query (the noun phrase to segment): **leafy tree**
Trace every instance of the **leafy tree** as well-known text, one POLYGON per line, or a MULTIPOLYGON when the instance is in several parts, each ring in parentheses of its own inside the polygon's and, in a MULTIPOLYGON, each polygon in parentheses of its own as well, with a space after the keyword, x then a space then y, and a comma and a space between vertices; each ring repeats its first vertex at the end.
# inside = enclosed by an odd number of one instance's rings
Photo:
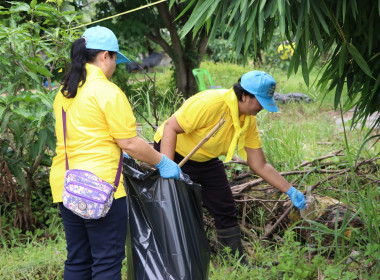
POLYGON ((58 1, 52 4, 43 3, 39 4, 34 0, 29 3, 19 2, 12 2, 8 9, 0 9, 0 14, 5 17, 1 20, 0 37, 0 152, 1 156, 0 165, 0 215, 7 218, 10 212, 13 217, 13 227, 24 229, 32 229, 33 225, 44 223, 47 219, 42 217, 42 210, 50 200, 51 196, 47 179, 51 159, 55 147, 54 124, 52 109, 52 104, 56 93, 52 89, 52 83, 51 79, 55 70, 65 66, 68 56, 70 44, 77 36, 76 31, 72 32, 67 28, 78 20, 81 16, 71 8, 63 10, 62 1, 58 1), (44 77, 49 80, 47 89, 41 84, 44 77))
MULTIPOLYGON (((109 20, 101 23, 116 31, 121 40, 124 40, 126 46, 136 46, 135 43, 137 42, 151 48, 152 43, 158 44, 171 58, 173 62, 175 70, 175 79, 178 90, 183 93, 186 98, 197 91, 196 82, 191 70, 199 66, 205 52, 208 40, 208 36, 206 32, 200 31, 194 35, 188 34, 181 38, 179 32, 179 28, 183 27, 187 20, 190 12, 185 9, 186 6, 181 3, 174 3, 169 11, 168 3, 164 2, 148 8, 119 17, 113 21, 109 20), (177 19, 180 14, 181 18, 177 19)), ((144 1, 114 1, 102 1, 97 4, 97 17, 102 18, 136 8, 145 4, 144 1)))
MULTIPOLYGON (((280 1, 276 0, 232 0, 228 1, 220 0, 203 0, 195 1, 185 0, 188 8, 193 10, 182 31, 184 37, 192 32, 194 36, 199 32, 206 32, 212 39, 219 28, 230 30, 228 42, 233 42, 237 54, 242 48, 245 53, 251 44, 256 51, 259 43, 266 49, 272 42, 272 38, 275 29, 279 28, 282 40, 295 41, 295 50, 288 69, 288 77, 294 70, 295 74, 301 65, 304 80, 309 86, 309 72, 318 61, 321 56, 328 52, 329 56, 321 77, 318 83, 321 89, 335 90, 335 108, 340 107, 343 90, 346 86, 349 99, 346 104, 346 109, 356 107, 352 125, 365 120, 372 114, 380 111, 380 35, 378 31, 380 27, 380 2, 368 0, 323 0, 319 1, 301 0, 280 1)), ((374 125, 380 126, 380 114, 374 125)), ((169 5, 174 5, 177 1, 171 0, 169 5)))

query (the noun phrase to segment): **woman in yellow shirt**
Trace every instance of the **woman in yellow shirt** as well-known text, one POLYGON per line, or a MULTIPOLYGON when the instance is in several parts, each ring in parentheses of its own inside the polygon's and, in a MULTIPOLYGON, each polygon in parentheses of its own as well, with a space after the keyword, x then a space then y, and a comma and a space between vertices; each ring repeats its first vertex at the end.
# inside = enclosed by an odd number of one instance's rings
POLYGON ((147 143, 137 136, 135 119, 129 103, 124 93, 114 84, 110 80, 118 63, 129 62, 127 58, 120 53, 117 39, 112 31, 104 27, 96 26, 86 30, 82 37, 74 42, 71 48, 71 66, 69 71, 63 79, 62 86, 57 95, 54 102, 54 109, 56 124, 57 147, 50 174, 50 183, 54 202, 59 204, 65 230, 68 254, 65 262, 64 279, 76 280, 93 279, 121 279, 121 272, 122 262, 125 257, 125 247, 127 227, 127 208, 122 177, 114 195, 114 200, 110 209, 106 216, 97 220, 83 219, 64 207, 62 203, 62 194, 66 169, 64 135, 63 131, 62 108, 66 113, 66 149, 68 164, 71 169, 79 169, 89 171, 113 185, 118 168, 120 157, 121 149, 134 158, 157 166, 162 177, 169 178, 178 178, 180 170, 177 164, 155 150, 147 143))
POLYGON ((270 184, 289 196, 296 207, 300 209, 306 206, 303 194, 299 192, 276 171, 266 160, 262 149, 255 115, 263 109, 276 113, 278 109, 273 97, 276 84, 274 78, 264 72, 258 71, 252 71, 243 75, 241 79, 230 90, 207 90, 199 93, 187 100, 178 111, 159 128, 155 136, 155 148, 176 162, 180 162, 209 132, 219 121, 223 117, 226 121, 216 134, 207 141, 190 159, 182 168, 183 172, 189 175, 193 181, 202 185, 202 201, 214 219, 220 248, 230 247, 232 255, 238 252, 242 264, 250 265, 243 254, 240 238, 240 231, 236 214, 236 207, 223 165, 217 156, 226 155, 226 162, 231 160, 237 145, 239 154, 246 159, 250 168, 270 184))

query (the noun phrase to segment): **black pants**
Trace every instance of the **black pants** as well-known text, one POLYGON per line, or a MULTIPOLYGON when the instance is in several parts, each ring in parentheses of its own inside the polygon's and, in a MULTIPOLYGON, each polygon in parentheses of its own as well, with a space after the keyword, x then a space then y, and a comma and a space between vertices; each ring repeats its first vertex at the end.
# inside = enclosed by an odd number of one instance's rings
POLYGON ((60 210, 65 230, 68 255, 65 262, 64 279, 71 280, 96 280, 94 279, 120 280, 121 276, 122 262, 125 257, 125 248, 127 228, 127 209, 126 198, 124 197, 115 200, 106 216, 97 220, 89 219, 83 219, 64 207, 62 203, 59 203, 60 210))
MULTIPOLYGON (((185 173, 189 175, 192 181, 201 185, 202 187, 202 200, 203 204, 210 213, 214 219, 215 225, 217 229, 222 229, 232 227, 238 225, 236 206, 228 180, 224 168, 223 162, 216 158, 215 158, 205 162, 200 162, 188 160, 181 169, 185 173)), ((177 164, 184 158, 176 152, 174 160, 177 164)), ((160 143, 154 143, 154 148, 158 151, 160 151, 160 143)))

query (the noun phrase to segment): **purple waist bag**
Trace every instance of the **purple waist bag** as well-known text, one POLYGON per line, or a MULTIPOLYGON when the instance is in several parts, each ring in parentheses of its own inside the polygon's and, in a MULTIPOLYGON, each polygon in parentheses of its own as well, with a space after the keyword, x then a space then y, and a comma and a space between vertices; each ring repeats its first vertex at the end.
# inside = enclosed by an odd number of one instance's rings
POLYGON ((115 179, 114 186, 92 173, 88 171, 76 169, 69 169, 68 159, 66 149, 66 113, 62 107, 63 128, 65 149, 66 169, 63 192, 62 197, 64 206, 79 216, 85 219, 97 219, 105 217, 111 207, 114 197, 114 193, 119 183, 121 174, 123 153, 121 151, 118 169, 115 179))

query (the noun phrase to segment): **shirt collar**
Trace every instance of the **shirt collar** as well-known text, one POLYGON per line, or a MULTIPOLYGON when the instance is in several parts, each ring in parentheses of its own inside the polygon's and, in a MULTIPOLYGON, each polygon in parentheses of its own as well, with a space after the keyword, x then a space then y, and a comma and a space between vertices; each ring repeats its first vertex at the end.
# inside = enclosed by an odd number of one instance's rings
POLYGON ((86 63, 85 67, 87 72, 86 81, 86 83, 95 79, 104 79, 108 80, 106 76, 104 74, 102 70, 97 66, 93 64, 87 63, 86 63))

